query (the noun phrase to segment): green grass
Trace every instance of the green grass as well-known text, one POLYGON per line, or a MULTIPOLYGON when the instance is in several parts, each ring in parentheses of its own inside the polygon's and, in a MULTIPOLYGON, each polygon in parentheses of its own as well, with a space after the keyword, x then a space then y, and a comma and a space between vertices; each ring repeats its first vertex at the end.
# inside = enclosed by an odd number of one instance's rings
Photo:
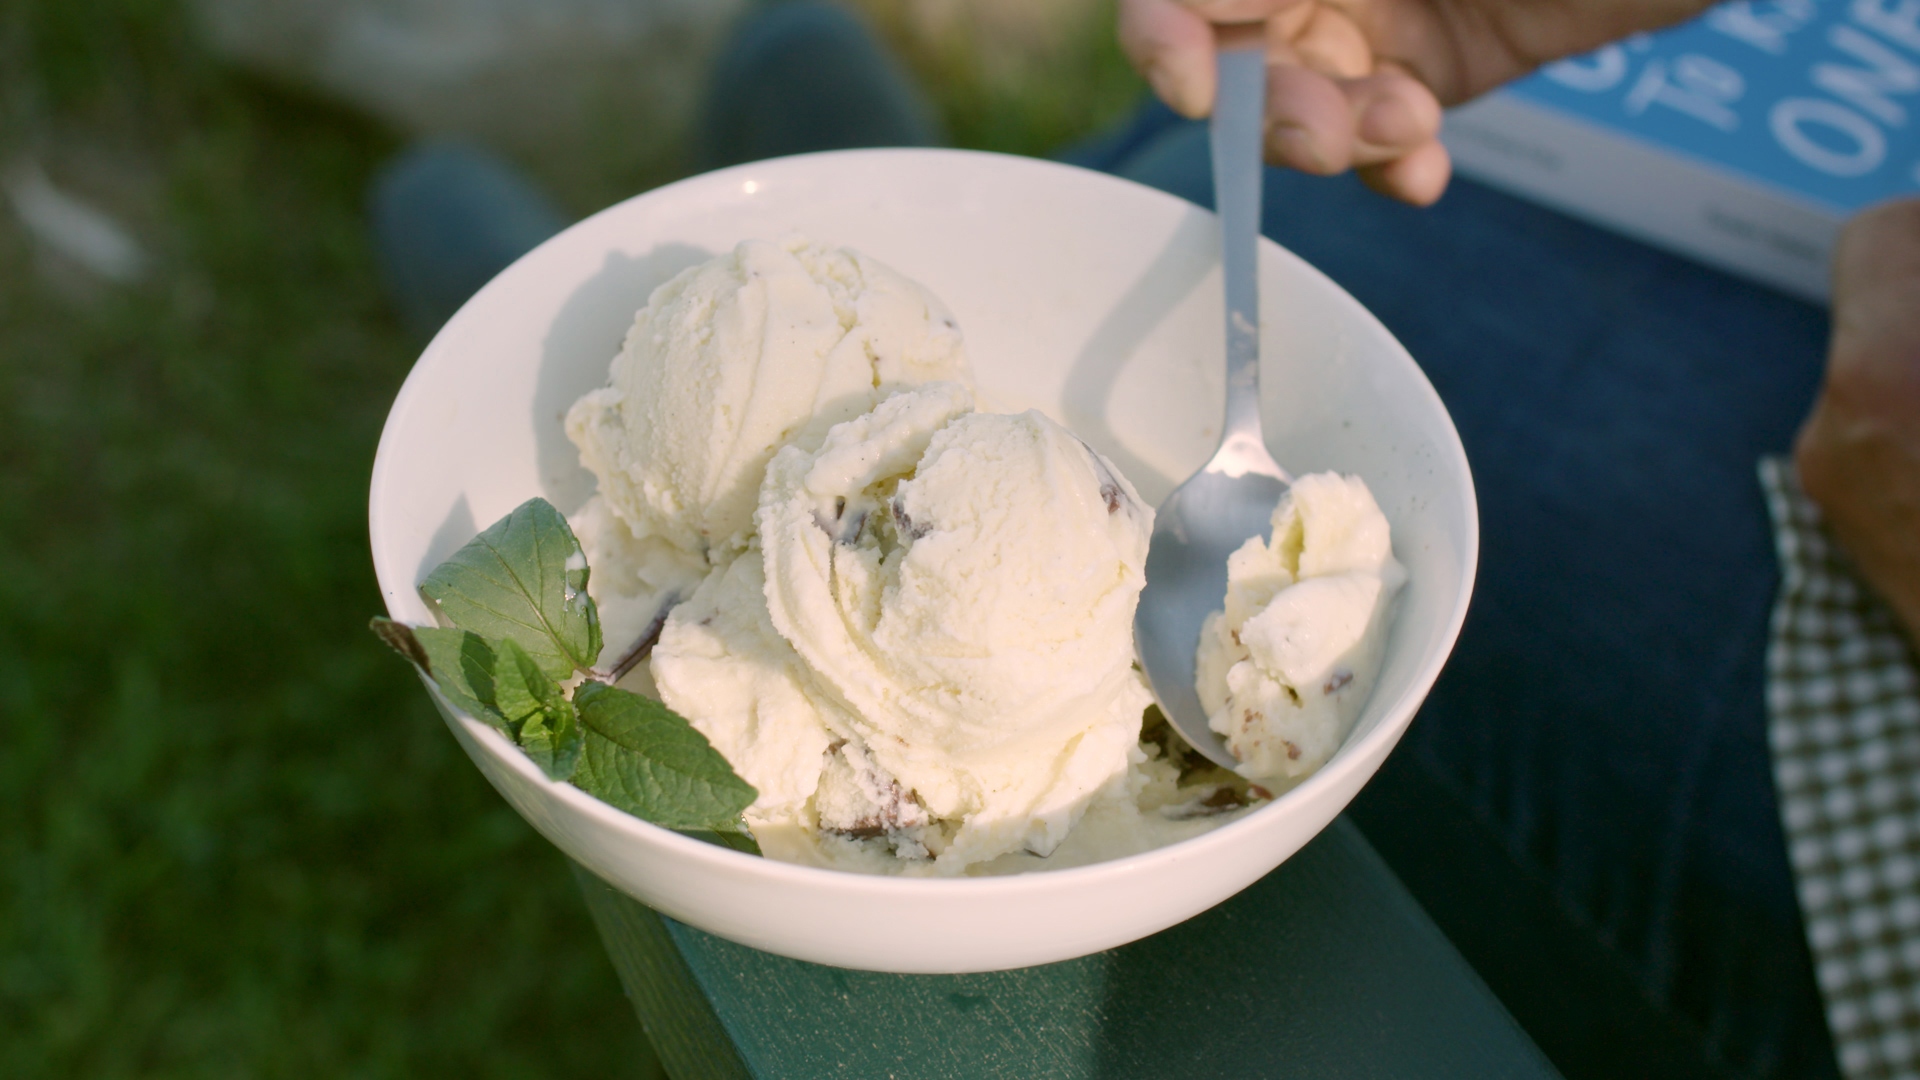
MULTIPOLYGON (((103 145, 145 177, 123 204, 158 254, 158 272, 132 291, 60 289, 10 219, 0 225, 0 1077, 595 1077, 647 1075, 649 1055, 561 858, 491 791, 442 726, 410 672, 364 630, 380 607, 365 542, 365 490, 378 428, 415 352, 383 303, 359 215, 363 188, 396 139, 366 119, 237 76, 205 56, 168 0, 19 0, 0 13, 0 163, 26 150, 103 145)), ((970 146, 1043 151, 1120 112, 1137 91, 1102 34, 1051 90, 967 78, 961 58, 930 66, 954 131, 970 146)))
POLYGON ((1124 59, 1112 28, 1112 4, 1087 0, 1022 0, 1033 10, 1053 8, 1057 15, 1039 20, 1053 27, 1036 40, 1007 27, 1009 0, 974 8, 944 0, 851 0, 864 11, 912 67, 942 114, 950 139, 958 146, 1043 157, 1124 118, 1146 94, 1145 85, 1124 59), (938 30, 915 31, 911 10, 918 6, 954 11, 953 23, 938 30), (998 29, 993 11, 1002 11, 998 29))

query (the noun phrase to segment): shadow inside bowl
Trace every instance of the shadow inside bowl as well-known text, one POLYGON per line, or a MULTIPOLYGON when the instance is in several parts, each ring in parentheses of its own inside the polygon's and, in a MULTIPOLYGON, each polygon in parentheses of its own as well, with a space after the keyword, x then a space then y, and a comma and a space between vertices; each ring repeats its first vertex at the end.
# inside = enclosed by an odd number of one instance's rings
POLYGON ((577 511, 595 488, 594 477, 580 464, 578 451, 565 434, 564 417, 579 397, 607 382, 609 365, 621 350, 628 330, 654 290, 683 270, 711 259, 716 253, 687 244, 665 242, 636 257, 618 251, 608 252, 600 268, 573 291, 557 312, 542 341, 542 358, 530 415, 534 430, 537 474, 545 497, 565 515, 577 511))
POLYGON ((422 561, 415 573, 414 584, 423 583, 433 570, 476 536, 479 531, 466 495, 461 493, 457 498, 440 525, 434 532, 422 561))
POLYGON ((1217 264, 1218 238, 1213 216, 1197 209, 1183 216, 1158 253, 1102 319, 1072 363, 1062 389, 1063 419, 1068 427, 1114 462, 1149 504, 1157 505, 1178 482, 1130 451, 1112 424, 1110 401, 1117 381, 1138 349, 1194 291, 1217 264))

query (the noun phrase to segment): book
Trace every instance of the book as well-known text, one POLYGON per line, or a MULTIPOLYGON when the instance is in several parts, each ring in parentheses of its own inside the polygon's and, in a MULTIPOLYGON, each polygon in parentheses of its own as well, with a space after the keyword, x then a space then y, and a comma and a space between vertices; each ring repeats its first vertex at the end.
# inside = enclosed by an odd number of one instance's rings
POLYGON ((1920 195, 1920 0, 1733 0, 1669 30, 1629 38, 1560 62, 1447 114, 1442 137, 1462 174, 1814 301, 1827 298, 1830 254, 1841 224, 1856 211, 1886 199, 1920 195))

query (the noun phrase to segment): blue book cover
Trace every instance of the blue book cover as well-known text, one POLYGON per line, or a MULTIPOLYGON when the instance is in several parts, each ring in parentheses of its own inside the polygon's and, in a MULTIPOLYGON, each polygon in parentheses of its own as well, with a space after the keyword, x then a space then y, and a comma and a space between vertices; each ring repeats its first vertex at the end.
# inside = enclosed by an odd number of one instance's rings
POLYGON ((1734 0, 1670 30, 1625 39, 1585 55, 1553 64, 1506 89, 1509 98, 1555 109, 1718 167, 1729 169, 1841 216, 1883 199, 1920 193, 1920 0, 1734 0))

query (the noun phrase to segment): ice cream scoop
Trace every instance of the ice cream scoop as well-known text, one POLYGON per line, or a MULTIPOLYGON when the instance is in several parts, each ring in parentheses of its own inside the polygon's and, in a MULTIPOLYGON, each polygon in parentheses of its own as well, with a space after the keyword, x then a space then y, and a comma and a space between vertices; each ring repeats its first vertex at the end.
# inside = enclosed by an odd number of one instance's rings
POLYGON ((682 272, 655 291, 634 321, 605 388, 587 394, 568 412, 567 429, 612 507, 640 533, 657 535, 687 549, 727 542, 750 530, 761 476, 775 452, 787 443, 866 411, 898 389, 930 381, 967 378, 960 333, 946 308, 920 285, 858 252, 816 244, 796 236, 779 242, 746 240, 730 254, 682 272))
POLYGON ((895 395, 871 412, 834 426, 817 445, 793 444, 774 456, 761 491, 754 539, 669 616, 649 668, 662 699, 691 720, 760 793, 747 817, 768 850, 883 872, 955 873, 1014 851, 1049 855, 1098 795, 1126 797, 1148 694, 1134 669, 1129 631, 1153 513, 1102 457, 1041 413, 1002 415, 973 413, 971 393, 958 383, 937 383, 895 395))
POLYGON ((797 446, 778 454, 769 470, 758 517, 772 624, 794 648, 848 727, 843 736, 866 760, 849 760, 855 777, 886 794, 872 801, 871 829, 899 828, 903 808, 955 827, 924 841, 942 863, 956 868, 1021 847, 1044 855, 1058 844, 1097 790, 1122 779, 1138 743, 1147 694, 1132 666, 1131 626, 1153 513, 1109 464, 1066 429, 1036 412, 1011 415, 974 413, 966 389, 948 382, 896 395, 867 415, 837 426, 814 453, 797 446))
POLYGON ((1337 750, 1371 692, 1379 668, 1391 604, 1406 575, 1392 553, 1388 523, 1363 480, 1334 473, 1317 473, 1297 478, 1272 515, 1271 539, 1251 538, 1228 559, 1225 603, 1204 624, 1198 649, 1196 689, 1213 731, 1224 737, 1242 775, 1258 779, 1299 779, 1323 765, 1337 750))
POLYGON ((796 235, 778 241, 748 240, 723 255, 684 271, 657 288, 634 319, 604 386, 578 399, 566 417, 566 432, 599 482, 598 493, 578 519, 596 558, 596 586, 632 598, 616 607, 607 635, 610 664, 643 636, 665 605, 688 596, 713 566, 727 561, 747 542, 765 468, 779 449, 794 441, 818 440, 834 424, 865 412, 899 389, 935 380, 969 379, 960 332, 947 308, 921 285, 857 251, 815 243, 796 235))

